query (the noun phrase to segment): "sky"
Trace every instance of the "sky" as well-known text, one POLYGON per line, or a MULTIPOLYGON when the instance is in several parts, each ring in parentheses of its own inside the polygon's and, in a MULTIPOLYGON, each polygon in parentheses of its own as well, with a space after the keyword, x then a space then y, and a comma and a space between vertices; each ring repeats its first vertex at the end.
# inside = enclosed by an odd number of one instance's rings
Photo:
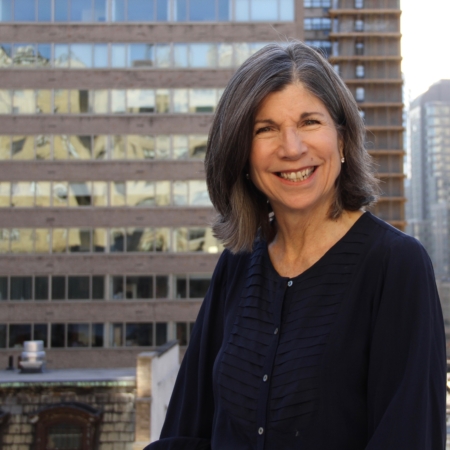
POLYGON ((449 36, 450 30, 450 0, 401 0, 402 15, 401 20, 402 44, 402 69, 405 79, 406 94, 411 101, 424 92, 434 83, 441 79, 450 79, 450 52, 449 48, 450 40, 449 36))

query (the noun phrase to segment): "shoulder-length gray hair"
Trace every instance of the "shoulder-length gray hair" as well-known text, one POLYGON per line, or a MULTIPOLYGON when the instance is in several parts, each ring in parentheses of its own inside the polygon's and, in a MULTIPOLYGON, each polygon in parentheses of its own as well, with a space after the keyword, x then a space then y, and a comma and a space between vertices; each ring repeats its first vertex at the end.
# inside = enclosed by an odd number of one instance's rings
POLYGON ((269 93, 280 91, 293 82, 299 82, 325 105, 344 144, 345 163, 336 181, 336 196, 329 212, 330 218, 338 218, 344 210, 354 211, 371 204, 377 199, 378 183, 373 174, 371 159, 364 146, 365 128, 353 96, 328 62, 315 50, 300 42, 295 42, 286 46, 271 44, 266 46, 249 58, 237 71, 228 84, 219 102, 210 132, 207 147, 205 162, 207 184, 211 200, 218 213, 213 228, 214 233, 232 252, 251 251, 257 233, 269 241, 271 233, 269 218, 271 210, 266 198, 246 177, 251 149, 255 116, 259 106, 269 93))

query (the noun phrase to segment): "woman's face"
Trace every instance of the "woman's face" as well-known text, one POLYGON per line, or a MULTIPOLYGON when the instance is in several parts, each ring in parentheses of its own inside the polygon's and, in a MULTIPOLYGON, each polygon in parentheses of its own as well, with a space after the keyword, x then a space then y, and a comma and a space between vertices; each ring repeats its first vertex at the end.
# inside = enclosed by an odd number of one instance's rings
POLYGON ((324 104, 316 97, 305 89, 301 83, 289 84, 281 91, 269 94, 263 101, 257 112, 254 125, 252 146, 249 160, 250 170, 250 178, 257 188, 267 196, 276 215, 294 211, 303 212, 317 212, 323 208, 327 215, 335 194, 335 182, 341 170, 341 158, 343 154, 343 146, 333 121, 324 104))

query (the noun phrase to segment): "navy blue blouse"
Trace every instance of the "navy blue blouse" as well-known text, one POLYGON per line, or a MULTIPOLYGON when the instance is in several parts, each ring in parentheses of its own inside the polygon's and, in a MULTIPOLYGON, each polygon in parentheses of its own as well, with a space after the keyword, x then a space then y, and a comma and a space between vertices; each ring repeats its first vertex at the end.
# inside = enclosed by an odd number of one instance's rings
POLYGON ((257 242, 252 253, 233 255, 226 250, 221 256, 192 334, 190 344, 179 373, 160 440, 148 446, 146 450, 261 450, 265 449, 344 450, 440 450, 445 448, 446 370, 445 341, 442 315, 431 263, 420 243, 366 212, 341 240, 334 245, 318 262, 300 275, 291 279, 279 276, 271 264, 266 241, 257 242))

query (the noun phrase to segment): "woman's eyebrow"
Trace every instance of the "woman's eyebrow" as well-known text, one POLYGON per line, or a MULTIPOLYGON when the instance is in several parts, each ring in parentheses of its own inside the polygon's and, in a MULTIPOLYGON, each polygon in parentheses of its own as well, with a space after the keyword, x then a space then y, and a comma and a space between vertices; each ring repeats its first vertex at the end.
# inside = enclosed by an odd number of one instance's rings
POLYGON ((310 116, 315 115, 319 115, 323 117, 325 117, 326 116, 322 113, 317 111, 313 111, 311 112, 305 112, 301 114, 300 119, 304 119, 310 116))
POLYGON ((271 119, 257 119, 259 120, 255 120, 254 125, 260 124, 262 123, 274 125, 277 123, 271 119))

